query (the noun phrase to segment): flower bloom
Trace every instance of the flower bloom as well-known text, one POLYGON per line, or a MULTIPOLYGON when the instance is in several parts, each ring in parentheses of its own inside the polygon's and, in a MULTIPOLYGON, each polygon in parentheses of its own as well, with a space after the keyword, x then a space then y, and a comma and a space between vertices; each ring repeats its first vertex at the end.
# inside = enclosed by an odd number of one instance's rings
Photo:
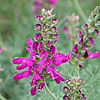
MULTIPOLYGON (((29 57, 16 57, 12 60, 13 64, 17 64, 16 69, 19 70, 24 70, 22 69, 26 70, 14 75, 13 78, 15 80, 24 78, 28 78, 31 77, 30 85, 31 85, 30 93, 32 96, 36 94, 37 91, 41 91, 45 85, 45 80, 49 78, 52 80, 55 80, 57 84, 60 84, 61 81, 65 81, 65 80, 61 75, 60 77, 59 72, 56 72, 55 68, 60 65, 66 62, 70 59, 71 55, 72 55, 70 51, 69 51, 68 55, 66 55, 62 53, 57 53, 56 51, 56 47, 53 45, 57 42, 58 38, 58 34, 56 26, 54 26, 54 25, 58 20, 55 18, 49 19, 50 21, 50 25, 48 25, 52 27, 47 27, 48 24, 45 23, 46 17, 45 18, 45 20, 41 23, 43 24, 37 24, 36 23, 35 28, 38 32, 35 35, 34 40, 35 38, 34 42, 31 38, 28 38, 27 41, 28 47, 27 45, 26 49, 29 53, 29 57), (49 35, 48 32, 45 34, 45 30, 49 30, 49 35), (52 26, 53 23, 53 27, 52 26)), ((51 12, 44 9, 43 10, 44 14, 46 14, 45 16, 50 17, 51 16, 51 12)), ((42 17, 44 20, 44 16, 38 16, 37 15, 36 20, 41 21, 42 21, 42 17)))

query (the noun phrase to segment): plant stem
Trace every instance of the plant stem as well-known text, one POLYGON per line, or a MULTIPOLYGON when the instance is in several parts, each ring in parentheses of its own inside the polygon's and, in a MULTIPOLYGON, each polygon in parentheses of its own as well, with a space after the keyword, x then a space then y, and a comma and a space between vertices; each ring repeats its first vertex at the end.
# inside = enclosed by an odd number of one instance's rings
POLYGON ((46 89, 49 94, 55 99, 53 100, 58 100, 56 96, 50 91, 46 84, 45 85, 46 89))
POLYGON ((1 94, 0 95, 0 100, 6 100, 1 94))
POLYGON ((80 5, 78 0, 74 0, 74 3, 81 16, 84 21, 86 22, 87 20, 87 18, 85 14, 80 5))
POLYGON ((79 75, 79 66, 77 64, 76 69, 76 73, 78 77, 79 75))

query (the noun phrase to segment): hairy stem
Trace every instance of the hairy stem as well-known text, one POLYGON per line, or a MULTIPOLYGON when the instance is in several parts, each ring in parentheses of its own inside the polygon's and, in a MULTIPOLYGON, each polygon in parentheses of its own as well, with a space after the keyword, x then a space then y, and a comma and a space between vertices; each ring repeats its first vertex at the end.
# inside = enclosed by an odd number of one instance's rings
POLYGON ((87 20, 87 18, 85 14, 80 5, 78 0, 74 0, 74 3, 81 16, 84 21, 86 22, 87 20))
POLYGON ((54 99, 54 100, 58 100, 56 96, 55 97, 54 93, 51 92, 47 86, 46 84, 45 87, 47 91, 54 99))

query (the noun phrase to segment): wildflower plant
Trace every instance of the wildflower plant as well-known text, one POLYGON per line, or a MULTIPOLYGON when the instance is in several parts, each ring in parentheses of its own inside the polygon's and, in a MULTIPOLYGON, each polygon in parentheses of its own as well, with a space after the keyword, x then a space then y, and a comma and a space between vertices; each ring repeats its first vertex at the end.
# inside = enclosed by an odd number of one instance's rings
POLYGON ((82 69, 83 69, 83 64, 86 59, 95 58, 96 58, 100 57, 100 52, 96 52, 94 53, 89 50, 93 47, 94 43, 94 42, 93 38, 97 36, 98 36, 100 27, 100 6, 99 6, 95 8, 94 11, 93 10, 87 22, 87 24, 83 25, 82 30, 83 31, 78 32, 78 39, 75 43, 75 44, 72 49, 71 52, 72 53, 71 57, 69 61, 71 64, 75 66, 76 70, 77 77, 76 78, 68 79, 66 81, 66 85, 67 86, 63 87, 63 90, 65 94, 63 97, 63 100, 86 100, 86 98, 85 94, 83 94, 81 90, 85 89, 84 88, 83 81, 82 83, 83 79, 80 79, 79 76, 79 68, 82 69))
POLYGON ((17 64, 16 68, 17 70, 21 70, 27 68, 28 66, 28 70, 26 70, 13 76, 14 81, 15 80, 23 78, 29 78, 30 75, 32 78, 32 80, 30 82, 31 87, 32 87, 30 91, 31 95, 35 95, 36 94, 36 90, 41 91, 42 89, 45 85, 45 80, 49 78, 56 81, 57 84, 60 84, 60 81, 65 81, 65 79, 61 76, 60 76, 58 72, 55 71, 56 67, 57 66, 62 65, 60 64, 64 63, 69 60, 70 56, 70 53, 67 55, 61 53, 57 53, 56 51, 56 47, 54 45, 57 41, 58 40, 58 36, 57 27, 55 26, 58 22, 58 19, 54 18, 55 15, 52 15, 52 9, 47 11, 48 10, 43 9, 42 12, 42 16, 36 16, 36 22, 37 22, 35 26, 36 33, 35 34, 34 41, 30 38, 27 39, 27 43, 29 47, 26 47, 26 49, 30 54, 29 53, 30 57, 29 58, 25 57, 15 57, 13 60, 13 64, 17 64))
MULTIPOLYGON (((68 40, 70 40, 70 45, 72 42, 72 45, 71 46, 74 44, 77 38, 77 34, 75 33, 78 33, 80 30, 80 25, 79 16, 74 14, 70 15, 67 15, 66 18, 65 23, 64 21, 63 29, 62 29, 64 33, 67 37, 68 40)), ((73 47, 71 47, 71 48, 72 48, 73 47)))
POLYGON ((43 9, 42 12, 42 16, 36 16, 36 20, 35 31, 36 31, 34 39, 28 38, 27 41, 28 47, 26 47, 26 49, 29 53, 29 58, 27 57, 15 57, 12 62, 14 63, 12 64, 17 64, 16 69, 19 70, 25 69, 25 70, 19 73, 14 75, 13 78, 14 80, 31 77, 31 79, 30 83, 31 87, 30 92, 32 96, 35 95, 37 90, 40 91, 41 91, 46 84, 46 80, 49 80, 49 77, 51 80, 55 80, 57 84, 60 84, 61 81, 65 82, 65 87, 64 85, 63 90, 65 94, 62 98, 64 99, 62 100, 86 100, 86 97, 84 93, 83 92, 84 86, 84 82, 82 78, 80 78, 79 71, 81 67, 81 69, 83 68, 83 64, 86 59, 95 58, 100 57, 100 52, 97 52, 93 53, 89 50, 93 47, 94 43, 94 42, 93 38, 97 36, 98 36, 100 27, 100 8, 99 6, 95 8, 95 9, 91 14, 86 24, 84 25, 83 26, 82 31, 78 32, 78 38, 73 47, 68 53, 66 56, 65 54, 56 52, 56 49, 55 44, 57 43, 58 37, 58 33, 56 25, 58 23, 58 19, 55 18, 55 14, 52 14, 52 8, 51 10, 47 10, 43 9), (67 80, 61 76, 60 76, 59 72, 56 71, 56 67, 68 61, 70 62, 70 64, 75 66, 76 70, 77 76, 73 77, 70 78, 72 79, 67 79, 67 80))

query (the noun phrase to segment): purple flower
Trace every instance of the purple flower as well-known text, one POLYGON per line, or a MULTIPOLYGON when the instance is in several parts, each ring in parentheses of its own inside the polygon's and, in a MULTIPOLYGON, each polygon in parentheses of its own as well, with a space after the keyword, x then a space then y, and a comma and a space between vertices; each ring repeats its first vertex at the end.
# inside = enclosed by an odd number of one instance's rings
POLYGON ((16 68, 18 70, 20 70, 26 68, 28 66, 32 66, 34 62, 34 61, 31 60, 31 59, 24 57, 19 57, 15 58, 12 60, 13 64, 18 64, 16 68))
POLYGON ((32 79, 35 80, 39 80, 41 78, 39 74, 35 72, 32 76, 32 79))
POLYGON ((79 42, 79 44, 82 44, 83 42, 83 38, 81 38, 79 42))
POLYGON ((60 84, 60 81, 65 81, 65 79, 56 72, 55 71, 55 66, 50 66, 52 67, 47 67, 46 69, 46 73, 50 75, 48 76, 52 79, 55 79, 57 84, 60 84))
POLYGON ((79 31, 78 34, 81 39, 83 36, 83 35, 81 31, 79 31))
POLYGON ((36 58, 36 52, 35 51, 31 51, 30 54, 30 59, 34 60, 35 62, 36 58))
POLYGON ((41 42, 39 43, 38 44, 38 49, 39 51, 42 50, 42 45, 43 47, 42 42, 41 42))
POLYGON ((65 81, 65 79, 56 72, 54 72, 54 76, 57 84, 60 84, 60 81, 65 81))
POLYGON ((79 59, 80 56, 80 52, 78 52, 77 57, 76 55, 77 59, 79 59))
POLYGON ((45 85, 44 81, 43 83, 42 81, 38 86, 38 91, 41 91, 45 85))
POLYGON ((82 94, 82 96, 84 99, 85 100, 86 100, 86 98, 84 94, 82 94))
POLYGON ((50 49, 50 53, 53 54, 55 53, 56 49, 56 47, 52 45, 51 45, 50 49))
POLYGON ((55 64, 57 66, 61 65, 63 63, 67 62, 70 58, 72 54, 71 55, 71 51, 69 51, 68 54, 69 55, 67 55, 60 53, 55 53, 52 58, 53 58, 53 64, 55 64))
POLYGON ((75 52, 79 51, 78 50, 78 47, 76 43, 73 47, 72 51, 75 52))
POLYGON ((94 41, 91 36, 88 41, 89 45, 90 43, 92 47, 94 45, 94 41))
POLYGON ((44 17, 42 16, 36 16, 37 21, 38 20, 40 20, 44 17))
POLYGON ((100 57, 100 52, 93 53, 88 50, 85 52, 84 58, 96 58, 100 57))
POLYGON ((53 71, 55 71, 55 66, 51 66, 46 68, 46 73, 50 75, 49 76, 51 79, 55 79, 53 71))
POLYGON ((95 30, 95 35, 99 35, 99 31, 97 30, 95 30))
POLYGON ((55 23, 59 20, 56 18, 52 19, 53 22, 55 23))
POLYGON ((29 76, 29 71, 24 71, 20 73, 14 75, 13 78, 15 80, 23 78, 28 78, 29 76))
POLYGON ((38 40, 42 39, 41 38, 41 34, 40 33, 36 33, 35 35, 35 39, 38 40))
POLYGON ((84 45, 82 49, 85 50, 86 50, 86 43, 84 43, 84 45))
POLYGON ((35 86, 31 88, 30 91, 30 92, 32 96, 36 94, 36 86, 35 86))
POLYGON ((40 53, 40 55, 39 56, 43 58, 44 58, 48 57, 48 53, 44 48, 40 53))
POLYGON ((50 39, 47 43, 47 47, 50 47, 51 43, 50 45, 50 39))
POLYGON ((28 38, 27 41, 28 46, 31 48, 33 42, 31 38, 28 38))
POLYGON ((86 24, 82 26, 84 27, 82 28, 87 29, 88 28, 88 24, 86 24))
POLYGON ((65 27, 63 27, 63 32, 67 32, 67 28, 65 27))
POLYGON ((41 29, 41 25, 40 24, 36 24, 35 27, 35 29, 40 30, 41 29))
POLYGON ((63 97, 63 100, 68 100, 68 95, 66 93, 63 97))
POLYGON ((43 66, 39 64, 37 65, 35 65, 34 68, 33 68, 36 73, 42 73, 43 69, 43 66))
POLYGON ((37 50, 38 44, 37 40, 36 42, 35 40, 32 45, 32 50, 37 50))
POLYGON ((55 26, 53 26, 52 29, 53 32, 57 32, 57 27, 55 26))
POLYGON ((47 58, 44 64, 45 67, 47 67, 51 65, 52 64, 52 60, 49 58, 47 58))
POLYGON ((28 38, 27 41, 27 43, 30 48, 26 47, 25 47, 27 51, 31 51, 33 42, 31 38, 28 38))

